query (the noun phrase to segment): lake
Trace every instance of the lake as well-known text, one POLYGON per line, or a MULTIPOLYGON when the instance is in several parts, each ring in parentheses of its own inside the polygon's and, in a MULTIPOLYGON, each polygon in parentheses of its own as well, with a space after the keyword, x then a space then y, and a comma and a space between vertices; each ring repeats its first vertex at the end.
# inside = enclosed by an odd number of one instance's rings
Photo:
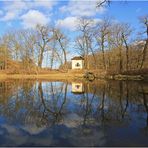
POLYGON ((61 82, 57 81, 13 80, 8 80, 2 81, 1 79, 0 84, 0 146, 148 146, 148 83, 144 82, 120 81, 106 81, 96 80, 92 82, 74 81, 67 81, 61 82))

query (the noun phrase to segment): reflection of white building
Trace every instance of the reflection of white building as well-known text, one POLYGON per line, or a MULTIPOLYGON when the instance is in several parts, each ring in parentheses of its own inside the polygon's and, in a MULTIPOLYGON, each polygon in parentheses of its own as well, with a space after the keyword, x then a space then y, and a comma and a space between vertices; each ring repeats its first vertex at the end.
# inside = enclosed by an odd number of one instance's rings
POLYGON ((80 56, 79 57, 75 57, 71 59, 72 61, 72 69, 83 69, 84 67, 84 58, 80 56))
POLYGON ((72 92, 75 93, 83 93, 84 91, 84 87, 82 83, 74 82, 72 84, 72 92))

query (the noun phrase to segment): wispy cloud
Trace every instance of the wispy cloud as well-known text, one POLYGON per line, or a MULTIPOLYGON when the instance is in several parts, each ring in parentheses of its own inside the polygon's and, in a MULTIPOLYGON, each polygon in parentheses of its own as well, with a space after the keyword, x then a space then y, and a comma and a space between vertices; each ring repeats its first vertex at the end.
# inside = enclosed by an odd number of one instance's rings
POLYGON ((96 8, 96 1, 87 0, 87 1, 72 0, 70 1, 69 2, 67 6, 65 6, 61 7, 60 10, 63 13, 67 13, 73 16, 85 16, 87 17, 94 16, 98 13, 100 13, 100 14, 105 12, 107 10, 104 7, 96 8))
POLYGON ((78 18, 76 17, 65 17, 67 18, 57 20, 56 25, 57 27, 61 28, 65 28, 70 30, 73 31, 76 29, 77 23, 78 18))
POLYGON ((24 16, 26 12, 26 14, 32 9, 37 9, 41 8, 45 10, 45 9, 49 11, 53 8, 53 6, 57 4, 57 1, 46 1, 48 0, 42 1, 34 1, 36 0, 29 1, 19 0, 15 1, 16 0, 12 1, 2 1, 3 3, 3 7, 1 11, 0 12, 0 21, 9 21, 16 20, 22 17, 23 14, 24 16))
POLYGON ((96 8, 96 5, 97 1, 95 0, 71 0, 66 4, 68 5, 65 5, 59 8, 60 14, 61 12, 64 16, 65 14, 65 18, 57 20, 56 25, 56 26, 68 29, 72 31, 75 31, 78 25, 78 18, 84 17, 88 17, 93 18, 91 19, 95 21, 94 22, 98 20, 100 20, 95 16, 98 14, 104 14, 102 13, 106 12, 106 8, 102 7, 98 8, 96 8))
POLYGON ((34 28, 37 24, 46 25, 48 23, 49 23, 50 20, 48 16, 47 16, 41 12, 37 10, 30 10, 29 12, 21 16, 22 23, 25 29, 26 28, 34 28))
MULTIPOLYGON (((56 25, 57 27, 67 29, 71 31, 76 31, 79 24, 79 17, 65 17, 67 18, 57 20, 56 25)), ((101 22, 101 19, 95 18, 93 19, 92 20, 92 25, 91 23, 92 26, 96 24, 97 23, 101 22)))
POLYGON ((2 17, 0 19, 2 21, 9 21, 13 20, 18 19, 19 15, 23 12, 23 10, 29 9, 27 7, 27 3, 26 3, 22 1, 15 1, 11 2, 6 1, 4 2, 3 3, 4 7, 3 5, 3 12, 4 12, 2 17))

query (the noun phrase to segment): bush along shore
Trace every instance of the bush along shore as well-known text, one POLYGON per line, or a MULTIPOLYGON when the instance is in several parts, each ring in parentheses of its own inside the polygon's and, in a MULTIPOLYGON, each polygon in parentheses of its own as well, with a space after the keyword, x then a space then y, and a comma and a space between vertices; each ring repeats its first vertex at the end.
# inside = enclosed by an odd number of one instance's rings
MULTIPOLYGON (((106 72, 102 73, 93 73, 96 79, 100 79, 113 80, 128 80, 143 81, 148 81, 148 74, 144 73, 143 74, 139 73, 135 73, 123 74, 110 74, 106 72)), ((87 77, 85 75, 84 73, 84 77, 87 77)), ((91 80, 92 76, 90 76, 90 78, 91 80)), ((87 78, 89 79, 88 76, 87 78)))
POLYGON ((148 80, 148 76, 136 75, 125 75, 119 74, 117 75, 109 75, 105 76, 106 79, 117 80, 148 80))

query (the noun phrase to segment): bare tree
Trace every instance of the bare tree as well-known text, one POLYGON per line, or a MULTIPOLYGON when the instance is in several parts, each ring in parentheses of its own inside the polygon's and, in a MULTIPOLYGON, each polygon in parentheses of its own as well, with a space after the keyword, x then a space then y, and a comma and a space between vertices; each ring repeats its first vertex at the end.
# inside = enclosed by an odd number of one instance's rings
POLYGON ((125 45, 126 51, 126 69, 128 72, 129 68, 129 50, 128 39, 130 35, 132 30, 130 29, 130 25, 128 24, 123 24, 122 27, 123 28, 122 31, 122 38, 125 45))
POLYGON ((96 28, 95 35, 95 36, 98 46, 99 51, 101 48, 102 54, 103 65, 104 69, 107 69, 106 65, 105 52, 105 46, 107 41, 107 37, 109 33, 109 31, 110 23, 111 23, 109 18, 107 17, 106 17, 101 21, 103 22, 99 22, 96 28))
POLYGON ((97 2, 97 6, 98 8, 104 6, 106 4, 108 4, 108 6, 111 2, 111 0, 100 0, 97 2))
MULTIPOLYGON (((110 4, 114 1, 112 0, 98 0, 96 3, 96 7, 98 8, 106 6, 110 6, 110 4)), ((127 3, 127 0, 122 0, 119 2, 127 3)))
POLYGON ((4 70, 8 68, 8 63, 9 59, 13 58, 12 57, 12 51, 9 45, 10 39, 10 38, 9 34, 5 34, 1 39, 0 37, 0 69, 4 70))
POLYGON ((95 22, 93 20, 84 18, 80 18, 78 21, 78 24, 77 29, 80 33, 80 35, 76 38, 75 45, 77 46, 75 46, 78 50, 81 55, 82 56, 83 56, 85 60, 86 68, 88 69, 90 68, 89 63, 89 54, 92 53, 93 58, 95 63, 96 63, 95 52, 94 54, 93 39, 93 28, 95 24, 95 22))
POLYGON ((38 65, 41 69, 44 55, 45 51, 46 53, 48 49, 47 50, 49 42, 52 40, 52 35, 50 34, 51 32, 49 28, 49 26, 45 26, 37 25, 36 29, 37 31, 37 44, 39 48, 38 57, 38 65))
POLYGON ((28 68, 28 69, 30 72, 32 68, 37 66, 35 66, 36 62, 36 57, 35 53, 36 47, 36 39, 35 32, 32 30, 28 30, 28 29, 26 30, 22 30, 18 31, 18 33, 16 34, 18 34, 20 49, 20 57, 23 64, 23 68, 28 68))
POLYGON ((128 42, 129 44, 129 39, 131 32, 130 26, 128 24, 120 23, 116 23, 114 24, 113 24, 111 28, 112 32, 111 35, 113 47, 118 50, 118 56, 117 54, 116 59, 119 59, 119 73, 123 72, 124 64, 124 49, 126 49, 126 70, 128 70, 129 64, 129 47, 128 42))
POLYGON ((146 39, 144 47, 142 51, 142 58, 141 62, 140 69, 143 68, 144 63, 146 59, 146 53, 148 49, 148 15, 147 15, 145 16, 144 16, 140 18, 140 21, 143 25, 145 29, 144 32, 145 36, 146 34, 146 39))
POLYGON ((6 35, 9 41, 7 42, 9 43, 5 42, 12 51, 12 55, 13 59, 18 61, 20 58, 20 51, 21 47, 19 43, 19 41, 18 34, 16 30, 12 31, 11 33, 9 33, 6 35))
POLYGON ((64 65, 68 64, 67 63, 67 52, 68 52, 67 48, 68 44, 68 40, 67 36, 58 29, 54 29, 54 31, 53 38, 57 41, 57 45, 58 44, 60 48, 58 49, 59 51, 55 51, 57 56, 58 56, 60 60, 61 62, 61 60, 59 53, 60 51, 61 49, 64 57, 64 65))

